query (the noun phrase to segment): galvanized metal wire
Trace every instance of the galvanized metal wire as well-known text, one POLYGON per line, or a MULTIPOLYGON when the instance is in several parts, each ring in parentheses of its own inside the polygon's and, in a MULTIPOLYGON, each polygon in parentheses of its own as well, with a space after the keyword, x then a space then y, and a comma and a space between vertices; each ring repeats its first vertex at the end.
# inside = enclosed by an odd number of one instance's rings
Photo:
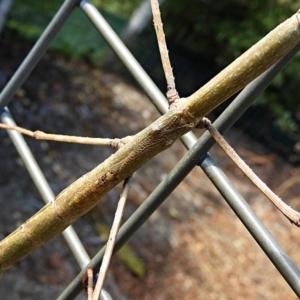
MULTIPOLYGON (((198 163, 210 174, 209 165, 217 167, 210 156, 206 156, 201 165, 201 161, 215 142, 209 133, 205 132, 189 151, 135 212, 125 223, 121 228, 118 235, 115 250, 116 251, 122 247, 128 240, 147 220, 166 199, 180 183, 198 163)), ((295 281, 295 277, 300 278, 297 268, 290 260, 283 250, 272 237, 265 227, 259 220, 243 198, 234 188, 224 173, 214 169, 215 173, 219 174, 221 179, 213 182, 217 188, 223 189, 230 186, 230 190, 235 197, 231 198, 225 197, 226 201, 233 207, 235 212, 244 224, 247 224, 248 228, 255 240, 266 247, 265 252, 274 264, 280 271, 282 275, 291 286, 294 291, 297 290, 297 295, 300 295, 298 287, 295 281), (271 249, 275 249, 280 259, 273 257, 271 249)), ((294 48, 288 54, 246 87, 219 117, 213 124, 219 131, 225 133, 240 117, 263 90, 269 85, 272 80, 300 49, 300 43, 294 48)), ((81 289, 80 280, 84 274, 83 269, 72 282, 58 298, 60 300, 74 299, 81 289)), ((101 262, 106 247, 103 247, 90 262, 88 267, 98 269, 101 262)))
MULTIPOLYGON (((206 133, 197 141, 192 132, 182 136, 182 141, 189 151, 163 181, 128 220, 121 229, 118 235, 115 251, 119 249, 128 239, 150 216, 198 163, 260 246, 294 291, 300 298, 300 287, 298 283, 300 279, 300 274, 297 268, 273 238, 232 184, 207 153, 214 143, 213 139, 206 133)), ((155 85, 130 52, 111 28, 97 9, 89 1, 66 0, 31 51, 9 82, 0 94, 0 109, 7 105, 17 90, 23 83, 34 68, 50 44, 56 34, 76 6, 79 5, 95 27, 104 38, 144 90, 160 113, 165 113, 168 108, 167 100, 155 85)), ((246 87, 216 121, 214 125, 221 133, 225 133, 236 121, 253 101, 268 85, 289 60, 298 52, 300 45, 293 48, 284 58, 246 87)), ((28 169, 43 197, 48 201, 54 198, 53 193, 48 188, 33 158, 20 137, 16 135, 12 138, 20 154, 28 166, 28 169)), ((85 267, 57 299, 73 299, 81 291, 81 279, 85 271, 85 267)), ((101 249, 88 265, 88 267, 98 268, 103 256, 104 249, 101 249)), ((1 117, 4 122, 13 122, 6 110, 1 117)), ((85 266, 89 257, 82 255, 80 265, 85 266)), ((79 245, 71 241, 72 245, 79 249, 79 245)), ((81 249, 81 254, 85 252, 81 249)))
MULTIPOLYGON (((86 0, 80 2, 80 7, 111 48, 123 63, 128 70, 129 70, 131 74, 140 85, 146 94, 160 113, 163 114, 167 111, 168 107, 168 101, 149 76, 141 66, 122 41, 114 31, 102 15, 93 4, 86 0)), ((194 134, 190 132, 181 137, 181 140, 187 148, 192 146, 195 142, 197 140, 194 134)))
MULTIPOLYGON (((41 196, 43 200, 46 204, 54 200, 55 196, 52 190, 33 155, 27 144, 25 140, 21 134, 15 131, 8 130, 7 132, 16 149, 31 177, 41 196)), ((90 259, 89 256, 72 226, 69 226, 62 234, 66 241, 81 269, 85 267, 89 263, 90 259)), ((1 115, 1 121, 6 124, 15 126, 16 125, 7 107, 1 115)))
POLYGON ((30 74, 48 48, 51 42, 58 32, 70 15, 74 8, 78 5, 79 1, 77 0, 65 0, 64 2, 54 17, 36 43, 25 59, 1 92, 0 97, 0 112, 9 103, 16 92, 21 86, 30 74))

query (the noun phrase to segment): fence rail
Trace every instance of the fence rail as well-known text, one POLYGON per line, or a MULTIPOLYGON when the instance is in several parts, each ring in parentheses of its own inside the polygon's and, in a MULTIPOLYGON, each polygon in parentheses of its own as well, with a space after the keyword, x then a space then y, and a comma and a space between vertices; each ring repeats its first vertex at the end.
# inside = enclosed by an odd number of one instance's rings
MULTIPOLYGON (((169 174, 157 187, 121 228, 117 238, 116 252, 130 237, 155 211, 194 167, 200 166, 253 237, 299 298, 300 296, 300 272, 284 251, 264 226, 233 185, 207 152, 215 143, 207 131, 198 141, 192 133, 185 134, 181 139, 182 142, 189 151, 178 163, 169 174)), ((81 1, 75 0, 66 0, 28 55, 0 94, 0 101, 1 121, 7 123, 13 123, 13 120, 5 106, 8 105, 13 96, 23 83, 37 64, 49 46, 54 37, 77 6, 83 11, 140 85, 160 113, 164 114, 168 108, 167 100, 106 21, 96 7, 86 0, 81 1)), ((243 90, 214 123, 215 127, 223 134, 231 127, 272 80, 300 49, 300 43, 295 48, 263 74, 251 83, 243 90)), ((73 230, 70 228, 63 234, 72 236, 68 243, 70 247, 75 249, 75 255, 82 270, 65 290, 57 299, 73 299, 81 290, 81 279, 85 272, 87 267, 98 269, 104 254, 104 247, 88 264, 89 258, 73 230)), ((39 169, 28 147, 20 134, 9 132, 10 136, 35 184, 43 198, 50 202, 54 197, 43 175, 39 169)), ((107 299, 107 295, 102 295, 102 299, 107 299)))

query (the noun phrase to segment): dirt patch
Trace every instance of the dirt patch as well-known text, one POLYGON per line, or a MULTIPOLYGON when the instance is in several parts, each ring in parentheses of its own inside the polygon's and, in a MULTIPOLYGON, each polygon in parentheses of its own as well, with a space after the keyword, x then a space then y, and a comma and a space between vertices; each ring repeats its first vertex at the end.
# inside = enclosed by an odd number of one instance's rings
MULTIPOLYGON (((107 282, 107 289, 117 299, 298 299, 200 169, 196 167, 161 207, 130 240, 130 246, 146 266, 147 273, 144 278, 135 277, 118 259, 114 257, 107 282)), ((70 61, 54 54, 46 54, 9 107, 17 123, 25 128, 63 134, 102 137, 121 137, 136 133, 157 118, 158 114, 149 101, 138 89, 127 84, 119 77, 83 62, 70 61)), ((54 299, 80 270, 62 238, 56 237, 0 277, 0 292, 3 299, 54 299)), ((5 131, 0 131, 0 202, 2 208, 0 212, 0 234, 2 239, 43 206, 40 197, 8 137, 5 131)), ((110 155, 113 150, 89 146, 42 142, 26 138, 28 143, 56 195, 80 176, 90 170, 110 155)), ((234 148, 239 152, 262 179, 296 209, 300 210, 299 193, 300 170, 291 167, 277 156, 235 128, 226 136, 234 148)), ((300 266, 299 251, 299 229, 291 225, 248 181, 219 148, 215 148, 210 152, 295 263, 300 266)), ((178 141, 170 149, 159 155, 136 173, 125 213, 126 220, 186 152, 178 141)), ((94 255, 104 242, 96 231, 96 224, 99 220, 109 226, 113 217, 120 190, 118 186, 104 198, 93 211, 75 222, 74 226, 90 255, 94 255)), ((0 51, 2 77, 9 78, 28 52, 30 46, 7 37, 2 40, 0 51)), ((87 299, 83 293, 78 299, 87 299)))

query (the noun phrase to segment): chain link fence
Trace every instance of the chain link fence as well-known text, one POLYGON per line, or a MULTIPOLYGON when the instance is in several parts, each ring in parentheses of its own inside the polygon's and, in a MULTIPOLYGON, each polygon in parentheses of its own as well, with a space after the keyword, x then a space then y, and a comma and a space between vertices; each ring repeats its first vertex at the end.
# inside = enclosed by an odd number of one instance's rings
MULTIPOLYGON (((119 249, 129 238, 156 210, 186 176, 190 173, 193 168, 201 168, 215 186, 270 260, 293 290, 298 297, 300 297, 300 288, 299 283, 300 275, 299 270, 265 227, 230 181, 218 166, 208 152, 215 142, 207 132, 198 140, 193 133, 188 133, 181 138, 182 143, 189 151, 126 222, 119 231, 115 252, 119 249)), ((6 107, 32 71, 48 48, 51 42, 70 15, 74 9, 81 9, 94 26, 99 32, 114 52, 120 59, 160 113, 164 114, 168 108, 168 103, 163 95, 134 57, 96 8, 89 1, 66 0, 25 59, 0 94, 1 122, 8 124, 14 124, 13 118, 6 107)), ((217 129, 223 134, 234 124, 263 90, 269 85, 272 80, 299 50, 300 45, 296 45, 287 55, 245 88, 220 115, 214 123, 217 129)), ((104 249, 100 250, 96 256, 90 259, 72 227, 69 227, 63 234, 70 248, 82 270, 65 290, 57 299, 74 299, 82 289, 81 280, 88 267, 98 269, 103 257, 104 249)), ((8 132, 33 181, 46 203, 54 199, 54 195, 38 166, 33 156, 21 135, 15 132, 8 132)), ((105 291, 102 295, 102 299, 111 299, 105 291)))

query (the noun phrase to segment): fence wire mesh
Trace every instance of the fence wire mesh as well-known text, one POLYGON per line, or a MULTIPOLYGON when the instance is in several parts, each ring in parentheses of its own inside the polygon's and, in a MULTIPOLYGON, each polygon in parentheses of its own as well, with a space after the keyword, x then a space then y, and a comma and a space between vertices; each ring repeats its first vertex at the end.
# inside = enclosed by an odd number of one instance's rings
MULTIPOLYGON (((198 140, 193 133, 188 133, 181 138, 182 142, 189 151, 136 211, 126 222, 121 229, 118 235, 115 251, 119 249, 130 237, 155 211, 194 167, 200 166, 259 245, 299 298, 300 296, 300 288, 299 284, 300 276, 299 270, 272 236, 223 172, 216 164, 211 156, 207 153, 214 143, 210 135, 206 133, 198 140)), ((109 25, 95 6, 88 1, 66 0, 28 55, 0 94, 1 122, 13 124, 13 120, 5 106, 9 104, 14 95, 35 67, 49 46, 54 37, 76 7, 80 8, 131 73, 157 109, 163 115, 169 107, 166 99, 121 40, 109 25)), ((231 127, 272 80, 300 49, 300 45, 296 45, 287 55, 245 88, 214 123, 220 132, 224 133, 231 127)), ((71 227, 63 233, 82 270, 72 282, 57 299, 74 299, 82 289, 81 280, 86 271, 87 267, 91 267, 95 270, 99 268, 104 252, 104 247, 88 264, 89 258, 74 231, 71 227)), ((15 145, 43 199, 51 202, 54 196, 47 182, 38 167, 26 143, 18 133, 8 132, 15 145)), ((108 299, 106 295, 102 295, 102 299, 108 299)))

